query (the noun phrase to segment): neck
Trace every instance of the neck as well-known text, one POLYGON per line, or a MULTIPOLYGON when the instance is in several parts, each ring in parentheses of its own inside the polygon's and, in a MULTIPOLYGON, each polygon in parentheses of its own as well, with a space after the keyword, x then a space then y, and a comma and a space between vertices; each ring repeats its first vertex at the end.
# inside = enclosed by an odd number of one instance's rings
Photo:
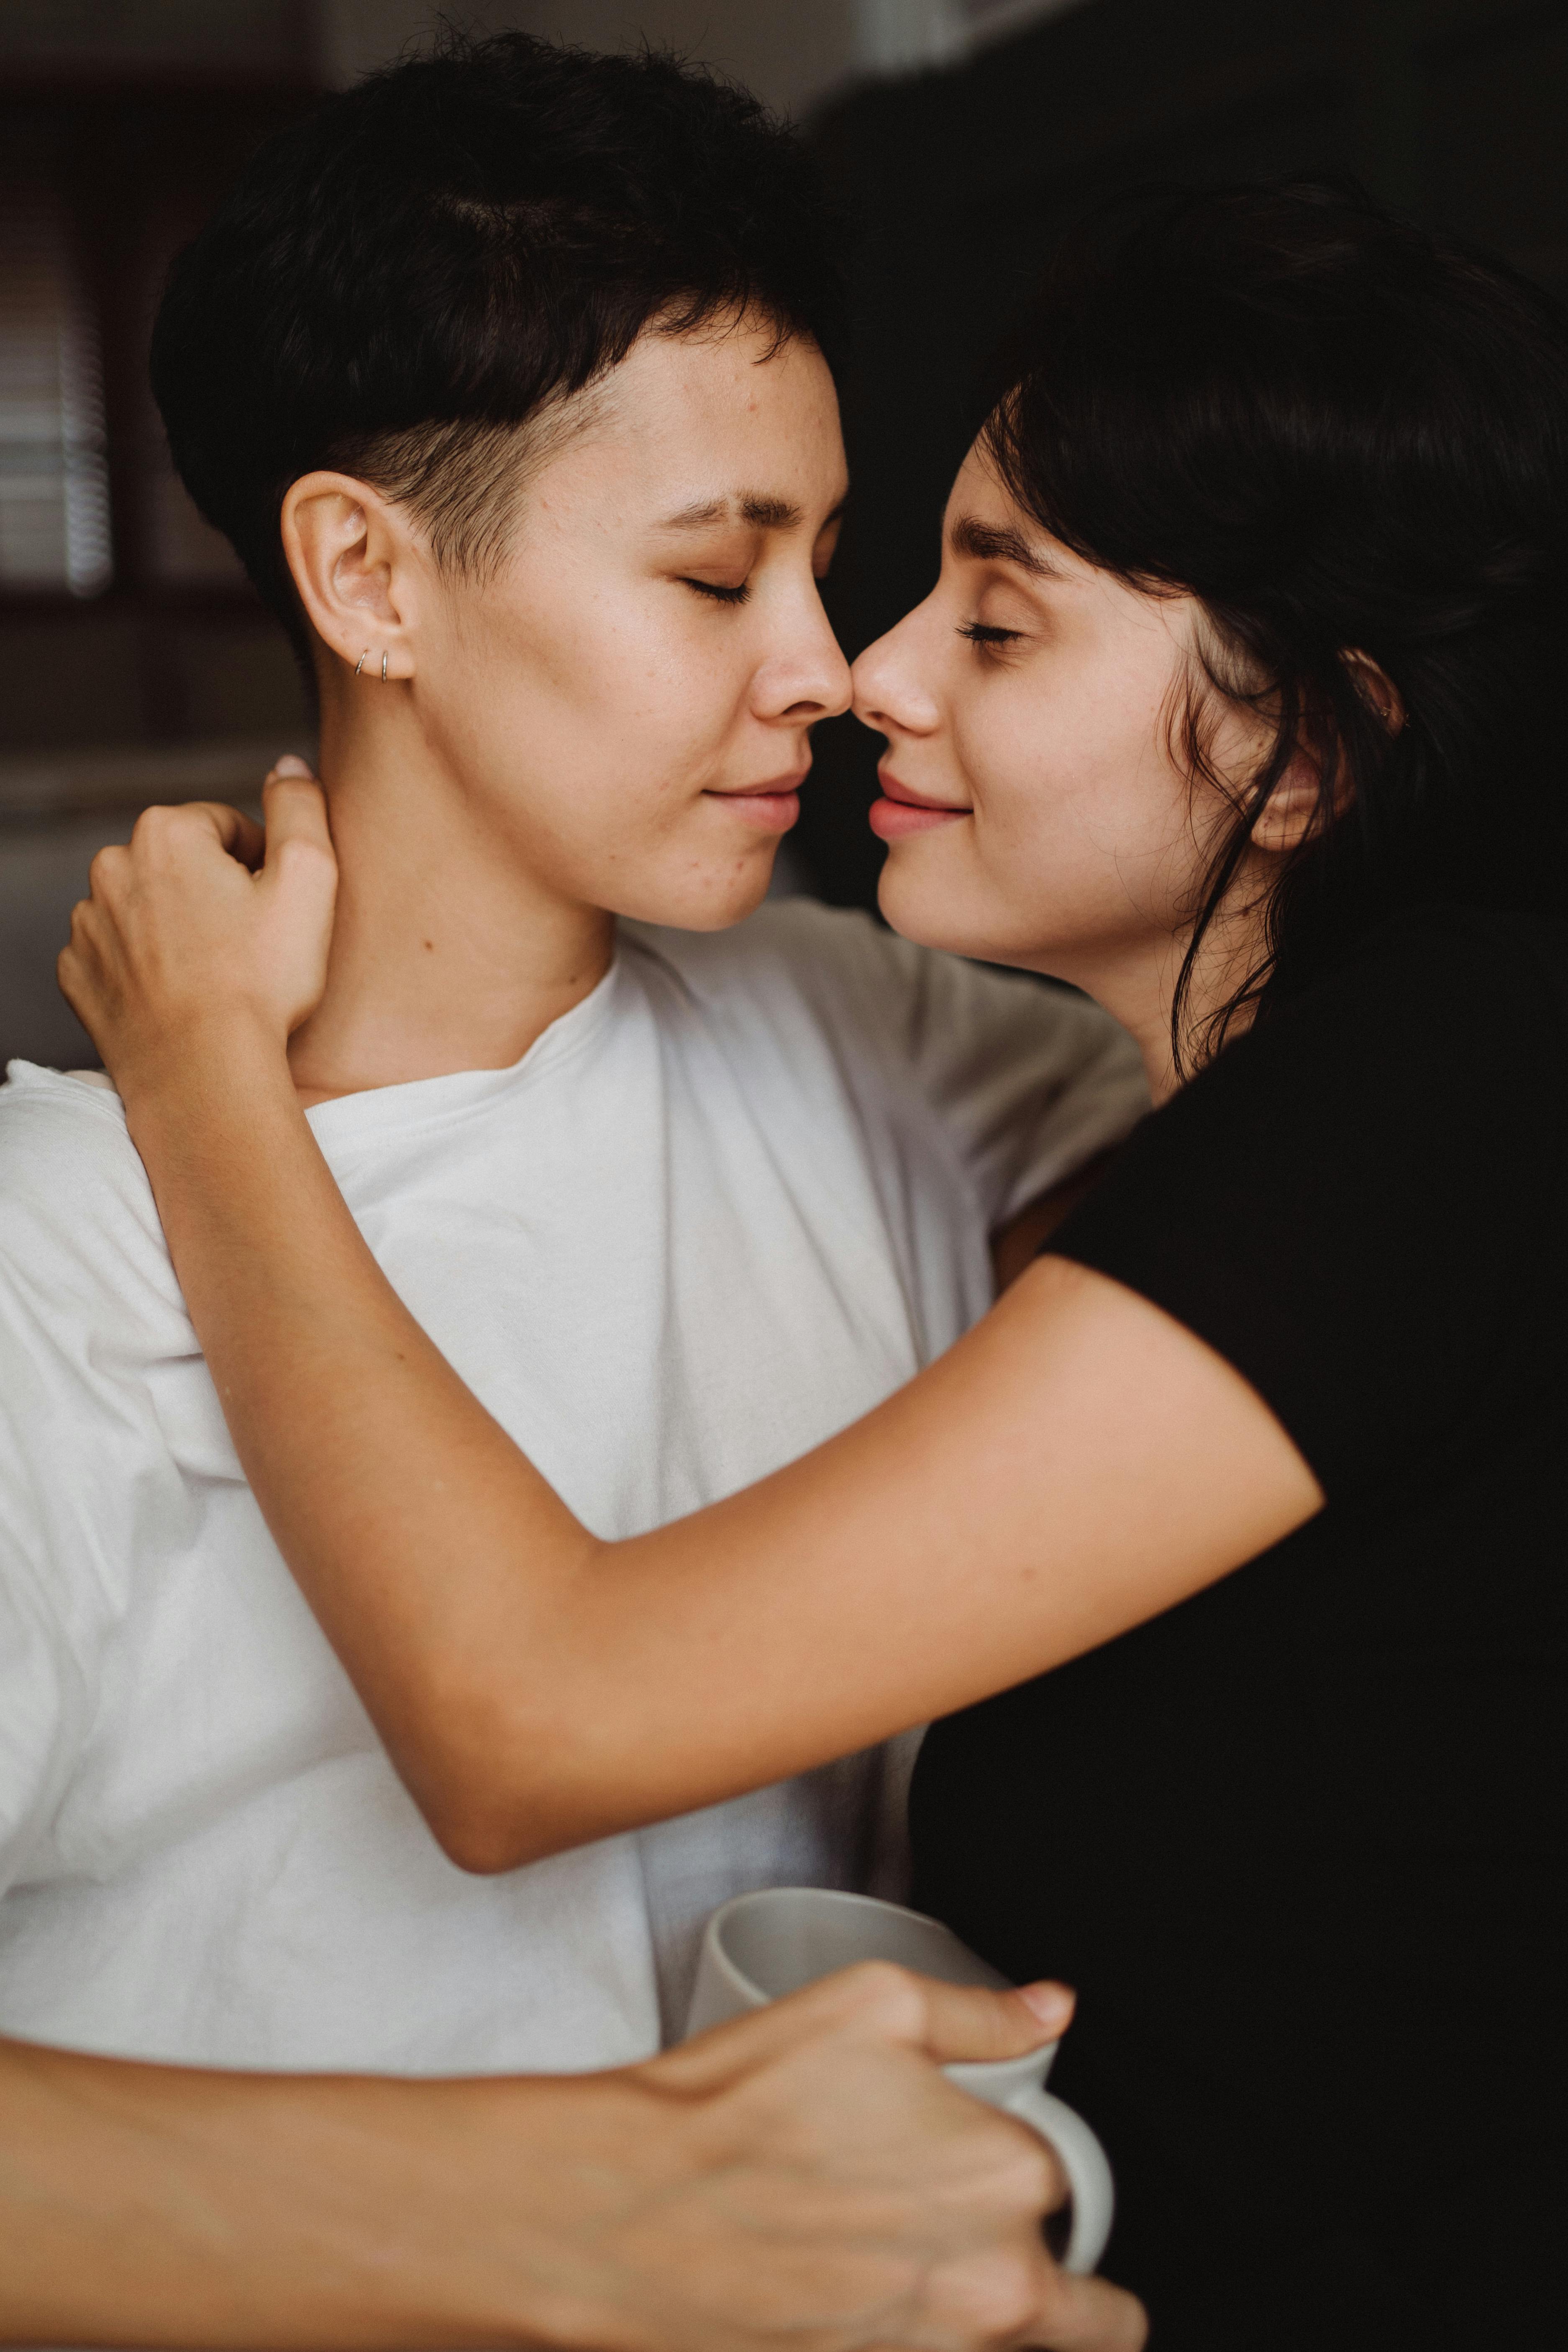
POLYGON ((324 698, 320 771, 327 788, 341 880, 327 985, 321 1003, 290 1041, 290 1061, 298 1091, 307 1106, 336 1096, 467 1070, 507 1068, 604 976, 613 950, 613 920, 604 910, 564 900, 531 874, 492 809, 479 808, 416 728, 406 698, 394 684, 379 704, 375 685, 345 709, 341 697, 324 698))
MULTIPOLYGON (((1176 1067, 1173 1044, 1173 1005, 1189 940, 1184 933, 1146 940, 1104 955, 1075 959, 1069 971, 1065 959, 1042 960, 1039 968, 1084 990, 1126 1027, 1140 1049, 1152 1101, 1159 1107, 1184 1083, 1176 1067)), ((1255 964, 1263 940, 1256 901, 1243 912, 1219 915, 1205 936, 1184 1008, 1186 1075, 1190 1075, 1208 1024, 1255 964)), ((1250 1025, 1252 1008, 1239 1013, 1229 1034, 1238 1036, 1250 1025)))

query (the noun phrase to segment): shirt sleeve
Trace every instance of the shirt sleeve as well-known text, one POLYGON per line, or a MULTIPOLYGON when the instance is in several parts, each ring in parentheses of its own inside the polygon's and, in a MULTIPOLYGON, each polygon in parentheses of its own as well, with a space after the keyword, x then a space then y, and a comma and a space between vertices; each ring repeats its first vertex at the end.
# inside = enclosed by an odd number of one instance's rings
POLYGON ((949 1150, 959 1159, 991 1231, 1130 1132, 1150 1103, 1140 1055, 1127 1033, 1105 1012, 1074 991, 911 943, 858 913, 795 900, 766 910, 771 933, 785 950, 795 983, 813 992, 826 1034, 863 1038, 884 1076, 919 1104, 921 1123, 933 1116, 949 1150))
POLYGON ((1560 948, 1541 947, 1517 921, 1452 912, 1399 919, 1329 978, 1269 1015, 1142 1126, 1104 1181, 1047 1245, 1147 1297, 1213 1347, 1254 1386, 1291 1436, 1331 1499, 1398 1478, 1440 1449, 1476 1442, 1496 1417, 1529 1404, 1516 1391, 1541 1353, 1526 1327, 1563 1297, 1567 1071, 1560 948))
MULTIPOLYGON (((123 1256, 124 1211, 103 1178, 102 1141, 110 1139, 112 1160, 131 1165, 121 1123, 106 1118, 99 1094, 37 1072, 20 1086, 14 1080, 0 1091, 0 1895, 30 1876, 91 1735, 103 1643, 111 1618, 101 1557, 83 1533, 86 1502, 115 1471, 114 1422, 102 1402, 137 1306, 99 1279, 101 1267, 123 1256)), ((101 1525, 115 1527, 132 1504, 130 1488, 101 1525)))
POLYGON ((0 1895, 27 1874, 28 1858, 49 1825, 80 1750, 88 1710, 86 1683, 65 1630, 49 1604, 46 1580, 39 1574, 45 1542, 26 1475, 7 1427, 0 1438, 0 1895))
POLYGON ((1077 992, 911 943, 859 912, 793 898, 770 903, 728 934, 679 934, 632 924, 622 928, 658 953, 721 1013, 741 1004, 787 1045, 789 1006, 803 1005, 817 1035, 829 1041, 863 1100, 896 1101, 895 1119, 941 1146, 957 1160, 991 1231, 1126 1135, 1149 1106, 1139 1051, 1120 1024, 1077 992))
POLYGON ((907 959, 906 1044, 919 1087, 963 1158, 993 1231, 1099 1153, 1121 1141, 1147 1109, 1149 1099, 1141 1058, 1128 1034, 1099 1007, 1073 991, 895 941, 907 959))

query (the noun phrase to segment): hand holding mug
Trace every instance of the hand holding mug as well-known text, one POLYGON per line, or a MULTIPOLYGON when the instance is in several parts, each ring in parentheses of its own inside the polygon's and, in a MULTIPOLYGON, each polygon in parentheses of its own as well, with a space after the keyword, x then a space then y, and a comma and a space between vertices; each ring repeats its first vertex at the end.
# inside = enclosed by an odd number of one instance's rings
MULTIPOLYGON (((875 1898, 820 1889, 773 1888, 738 1897, 714 1913, 705 1935, 688 2025, 690 2034, 789 1995, 840 1969, 868 1962, 888 1964, 949 1985, 1008 1992, 1006 1981, 939 1922, 875 1898)), ((1114 2210, 1113 2179, 1102 2147, 1084 2120, 1043 2088, 1058 2043, 1052 2040, 1032 2049, 947 2065, 949 2078, 973 2095, 1029 2125, 1055 2153, 1070 2192, 1071 2217, 1062 2257, 1067 2271, 1091 2273, 1109 2238, 1114 2210)))
MULTIPOLYGON (((1141 2352, 1147 2326, 1136 2299, 1101 2280, 1068 2273, 1047 2255, 1041 2221, 1062 2201, 1067 2183, 1048 2147, 1029 2127, 943 2079, 952 2067, 1041 2066, 1040 2036, 1059 2034, 1070 2017, 1072 1997, 1058 1987, 1030 1987, 1026 1993, 913 1975, 901 1966, 875 1961, 847 1969, 700 2033, 640 2070, 683 2103, 700 2157, 687 2185, 653 2201, 657 2230, 637 2232, 638 2262, 658 2263, 679 2307, 679 2352, 759 2352, 786 2339, 795 2352, 877 2352, 918 2345, 929 2352, 989 2352, 1021 2345, 1061 2352, 1141 2352)), ((636 2299, 647 2307, 651 2278, 642 2273, 636 2299)))

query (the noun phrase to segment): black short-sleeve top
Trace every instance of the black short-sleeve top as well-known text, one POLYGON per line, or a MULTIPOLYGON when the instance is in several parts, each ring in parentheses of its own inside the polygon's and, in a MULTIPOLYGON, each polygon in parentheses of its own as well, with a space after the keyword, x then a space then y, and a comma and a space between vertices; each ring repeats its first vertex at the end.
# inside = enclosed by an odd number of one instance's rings
POLYGON ((921 1755, 911 1802, 918 1900, 1016 1979, 1059 1975, 1080 1997, 1052 2083, 1100 2128, 1119 2174, 1122 2206, 1105 2269, 1145 2295, 1155 2352, 1526 2351, 1568 2344, 1568 925, 1450 908, 1394 918, 1236 1045, 1140 1129, 1107 1178, 1049 1246, 1144 1295, 1221 1352, 1261 1394, 1318 1475, 1328 1503, 1310 1525, 1210 1589, 1098 1651, 934 1727, 921 1755))

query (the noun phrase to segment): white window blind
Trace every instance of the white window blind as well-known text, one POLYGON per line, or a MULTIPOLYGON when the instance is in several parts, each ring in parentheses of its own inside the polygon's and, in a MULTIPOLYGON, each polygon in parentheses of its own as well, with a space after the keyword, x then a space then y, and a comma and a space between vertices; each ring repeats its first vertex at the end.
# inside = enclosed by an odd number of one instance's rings
POLYGON ((100 364, 95 321, 73 257, 65 208, 47 185, 0 183, 0 588, 96 595, 110 583, 111 549, 100 364))
POLYGON ((856 18, 861 63, 875 72, 892 73, 953 64, 974 48, 1024 28, 1030 22, 1079 4, 1079 0, 856 0, 856 18))

